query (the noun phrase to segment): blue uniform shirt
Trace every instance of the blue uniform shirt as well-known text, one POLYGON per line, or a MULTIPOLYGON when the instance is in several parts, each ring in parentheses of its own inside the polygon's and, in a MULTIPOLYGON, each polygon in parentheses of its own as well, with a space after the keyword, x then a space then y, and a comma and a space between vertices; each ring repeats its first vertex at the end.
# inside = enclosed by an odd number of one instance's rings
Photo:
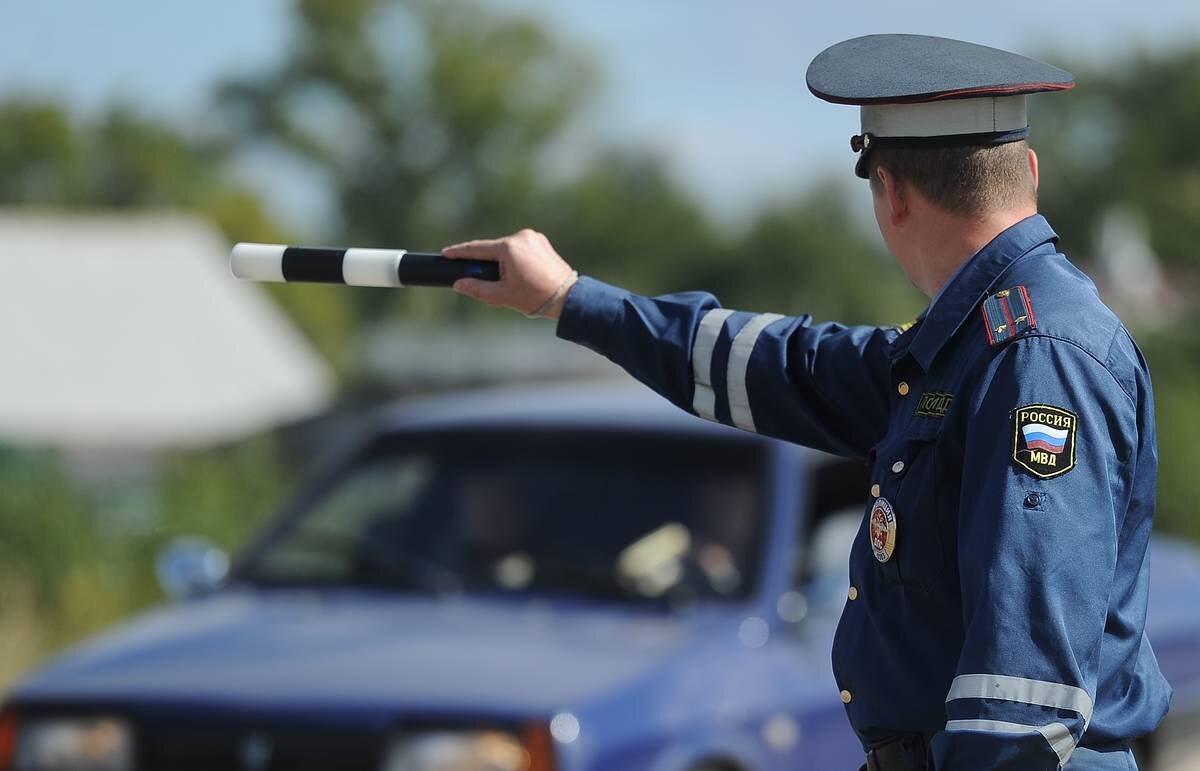
POLYGON ((812 323, 810 318, 729 311, 703 292, 647 298, 583 277, 568 295, 558 327, 559 336, 599 351, 679 406, 703 417, 868 462, 871 472, 870 500, 850 557, 851 599, 846 603, 834 642, 833 667, 851 723, 866 748, 910 731, 932 735, 931 753, 937 769, 1127 768, 1126 741, 1152 731, 1166 712, 1170 693, 1143 632, 1148 590, 1147 549, 1153 513, 1157 462, 1152 391, 1146 364, 1124 326, 1100 300, 1093 284, 1056 250, 1057 236, 1039 214, 1008 228, 963 266, 923 317, 909 330, 812 323))

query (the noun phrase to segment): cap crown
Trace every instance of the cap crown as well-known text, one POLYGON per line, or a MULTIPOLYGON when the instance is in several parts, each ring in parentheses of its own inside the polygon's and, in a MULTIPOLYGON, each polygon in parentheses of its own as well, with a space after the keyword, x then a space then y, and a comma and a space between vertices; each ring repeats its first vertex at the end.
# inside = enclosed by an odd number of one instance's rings
POLYGON ((935 100, 1023 94, 1070 89, 1074 86, 1073 76, 1067 71, 1021 55, 968 42, 931 36, 903 34, 877 34, 852 39, 831 46, 814 58, 806 73, 807 85, 814 95, 829 102, 855 105, 937 101, 935 100))

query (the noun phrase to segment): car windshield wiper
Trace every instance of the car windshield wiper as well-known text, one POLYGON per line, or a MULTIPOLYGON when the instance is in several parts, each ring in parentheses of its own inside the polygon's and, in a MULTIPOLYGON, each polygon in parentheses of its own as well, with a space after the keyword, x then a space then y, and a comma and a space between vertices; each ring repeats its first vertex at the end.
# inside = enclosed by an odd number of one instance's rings
MULTIPOLYGON (((300 527, 281 536, 281 541, 287 545, 275 548, 301 548, 316 551, 330 551, 351 556, 353 563, 347 569, 343 580, 348 584, 363 583, 397 585, 439 593, 461 591, 464 583, 462 576, 453 568, 425 555, 410 551, 391 540, 310 527, 300 527)), ((269 561, 273 552, 269 549, 247 573, 250 580, 261 580, 256 574, 264 560, 269 561)), ((288 581, 302 582, 304 577, 298 576, 288 581)), ((276 582, 267 578, 268 583, 276 582)))

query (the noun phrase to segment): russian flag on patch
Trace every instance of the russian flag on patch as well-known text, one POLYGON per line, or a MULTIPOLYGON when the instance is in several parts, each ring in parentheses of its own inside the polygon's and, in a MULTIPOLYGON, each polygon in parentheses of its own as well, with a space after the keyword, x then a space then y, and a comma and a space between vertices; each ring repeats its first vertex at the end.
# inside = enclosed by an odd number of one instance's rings
POLYGON ((1030 423, 1021 426, 1027 449, 1041 449, 1055 454, 1059 454, 1064 451, 1069 433, 1068 429, 1056 429, 1041 423, 1030 423))

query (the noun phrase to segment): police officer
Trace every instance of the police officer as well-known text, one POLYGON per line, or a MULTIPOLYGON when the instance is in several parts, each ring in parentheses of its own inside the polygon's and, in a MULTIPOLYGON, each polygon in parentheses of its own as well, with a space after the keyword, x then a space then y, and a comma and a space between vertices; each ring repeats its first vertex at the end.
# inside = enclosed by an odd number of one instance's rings
POLYGON ((1027 145, 1026 94, 1071 88, 1071 74, 1022 56, 958 41, 911 35, 875 35, 839 43, 819 55, 807 71, 809 90, 830 102, 861 105, 862 133, 852 139, 858 177, 868 178, 878 227, 899 266, 932 303, 909 329, 859 327, 721 308, 712 296, 696 292, 649 299, 574 273, 542 234, 526 230, 509 237, 449 246, 447 257, 499 260, 503 278, 497 283, 460 280, 456 291, 490 303, 558 319, 558 336, 595 349, 679 406, 702 417, 865 461, 871 472, 869 503, 851 555, 849 593, 833 646, 834 673, 850 720, 865 748, 868 769, 1134 769, 1129 741, 1155 729, 1171 697, 1143 631, 1147 600, 1147 547, 1154 508, 1156 456, 1153 398, 1146 364, 1122 322, 1101 302, 1092 283, 1057 249, 1057 235, 1036 209, 1037 157, 1027 145))

